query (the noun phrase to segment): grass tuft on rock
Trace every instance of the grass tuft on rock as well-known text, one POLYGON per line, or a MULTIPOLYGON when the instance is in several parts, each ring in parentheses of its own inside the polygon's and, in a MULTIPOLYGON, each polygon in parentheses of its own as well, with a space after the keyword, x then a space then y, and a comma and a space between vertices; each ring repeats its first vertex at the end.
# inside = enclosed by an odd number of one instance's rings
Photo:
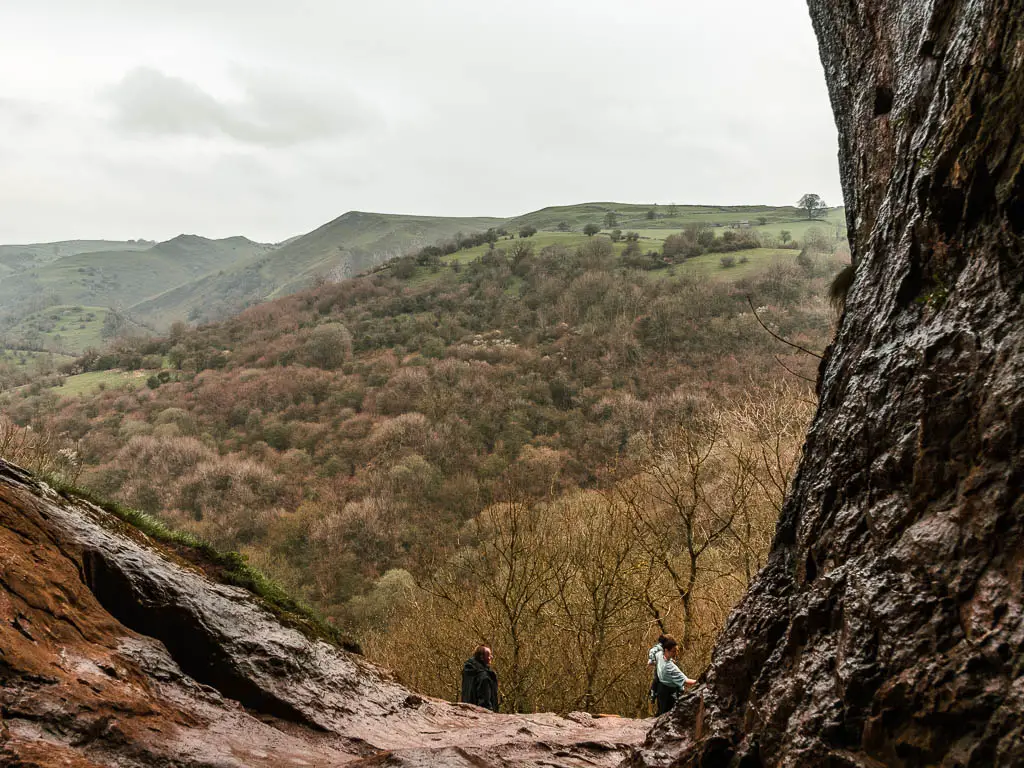
POLYGON ((359 645, 327 623, 315 609, 297 600, 275 581, 247 562, 246 556, 238 552, 224 552, 191 533, 174 529, 154 516, 98 495, 89 490, 70 484, 58 477, 50 476, 45 480, 59 495, 71 502, 85 501, 109 513, 199 567, 209 576, 220 582, 245 589, 258 598, 282 624, 296 629, 312 639, 321 639, 351 652, 362 653, 359 645))

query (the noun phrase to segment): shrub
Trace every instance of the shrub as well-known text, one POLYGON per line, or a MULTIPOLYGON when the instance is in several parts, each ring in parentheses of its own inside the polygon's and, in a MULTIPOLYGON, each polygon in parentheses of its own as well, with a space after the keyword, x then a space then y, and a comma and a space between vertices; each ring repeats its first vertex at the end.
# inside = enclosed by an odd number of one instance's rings
POLYGON ((346 326, 340 323, 326 323, 316 327, 303 346, 302 357, 304 361, 313 366, 327 370, 333 370, 339 367, 352 356, 352 335, 346 326))
POLYGON ((736 265, 736 259, 734 256, 730 256, 722 256, 720 260, 721 266, 726 269, 731 268, 736 265))
POLYGON ((796 257, 795 262, 804 272, 809 277, 813 276, 815 269, 815 262, 808 251, 808 247, 800 251, 796 257))
POLYGON ((416 266, 415 260, 411 258, 402 258, 393 263, 392 273, 395 277, 403 280, 410 278, 415 274, 416 266))

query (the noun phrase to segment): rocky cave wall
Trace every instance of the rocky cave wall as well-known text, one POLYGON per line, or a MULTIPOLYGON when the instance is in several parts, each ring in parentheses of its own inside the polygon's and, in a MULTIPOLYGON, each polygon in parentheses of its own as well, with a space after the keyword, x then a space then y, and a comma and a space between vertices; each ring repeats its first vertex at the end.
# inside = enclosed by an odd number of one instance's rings
POLYGON ((726 626, 703 684, 657 726, 633 765, 1024 766, 1024 482, 1024 243, 1024 4, 1018 0, 809 0, 840 137, 840 163, 856 272, 840 328, 820 370, 820 402, 798 475, 782 514, 769 563, 726 626))

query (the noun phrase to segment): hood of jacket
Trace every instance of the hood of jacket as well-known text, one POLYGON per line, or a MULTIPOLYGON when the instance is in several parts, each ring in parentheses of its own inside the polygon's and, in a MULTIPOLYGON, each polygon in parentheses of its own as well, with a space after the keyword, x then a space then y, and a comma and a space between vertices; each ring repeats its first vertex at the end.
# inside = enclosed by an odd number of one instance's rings
POLYGON ((659 656, 663 655, 663 646, 659 643, 654 646, 649 650, 648 657, 648 664, 652 665, 656 664, 659 656))
POLYGON ((473 657, 470 657, 465 663, 463 669, 463 673, 476 674, 491 672, 490 666, 480 661, 473 657))

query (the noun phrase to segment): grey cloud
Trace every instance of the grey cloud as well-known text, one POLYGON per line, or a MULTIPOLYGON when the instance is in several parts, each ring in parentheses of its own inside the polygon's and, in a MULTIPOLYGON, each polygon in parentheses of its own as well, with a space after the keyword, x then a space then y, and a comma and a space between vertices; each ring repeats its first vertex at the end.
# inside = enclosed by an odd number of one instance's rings
POLYGON ((243 71, 236 75, 244 97, 235 101, 218 99, 194 83, 149 67, 137 67, 127 73, 121 81, 106 91, 106 100, 112 106, 114 123, 126 131, 154 135, 226 136, 245 143, 274 146, 283 146, 359 133, 372 126, 378 119, 373 109, 351 94, 332 93, 330 101, 304 92, 295 85, 279 81, 272 76, 243 71))
POLYGON ((835 130, 805 0, 717 0, 711 4, 667 0, 324 0, 0 0, 0 66, 0 200, 0 241, 122 236, 164 238, 185 231, 280 240, 354 209, 449 215, 511 215, 551 204, 595 200, 694 203, 793 203, 802 192, 815 191, 831 203, 840 202, 835 130))
POLYGON ((0 123, 20 128, 31 128, 42 122, 43 116, 39 108, 31 102, 26 100, 0 97, 0 123))

